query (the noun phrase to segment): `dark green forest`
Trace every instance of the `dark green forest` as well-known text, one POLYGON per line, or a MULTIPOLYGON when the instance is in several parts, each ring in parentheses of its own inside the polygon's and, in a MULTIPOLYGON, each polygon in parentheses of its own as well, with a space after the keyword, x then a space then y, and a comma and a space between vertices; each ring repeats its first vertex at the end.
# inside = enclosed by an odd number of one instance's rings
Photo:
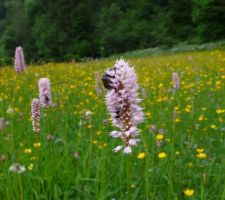
POLYGON ((16 46, 23 46, 27 62, 53 61, 57 62, 62 61, 78 60, 85 57, 103 57, 131 50, 160 46, 167 48, 179 43, 190 44, 198 44, 225 39, 225 0, 122 0, 115 0, 113 1, 103 0, 19 0, 0 0, 0 48, 1 64, 12 63, 12 59, 14 52, 16 46))

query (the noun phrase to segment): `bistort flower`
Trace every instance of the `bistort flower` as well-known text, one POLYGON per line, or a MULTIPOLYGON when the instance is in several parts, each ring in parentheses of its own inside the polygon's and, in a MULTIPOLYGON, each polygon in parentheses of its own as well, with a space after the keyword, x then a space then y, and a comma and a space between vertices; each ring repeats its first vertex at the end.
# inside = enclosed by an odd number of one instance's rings
POLYGON ((40 131, 40 104, 39 99, 33 99, 32 102, 31 107, 32 117, 32 121, 33 131, 37 133, 41 132, 40 131))
POLYGON ((176 73, 175 71, 172 75, 173 85, 174 88, 176 89, 180 88, 180 81, 178 75, 177 71, 176 73))
POLYGON ((138 105, 141 101, 138 97, 137 91, 139 87, 137 83, 137 77, 133 67, 131 67, 128 63, 121 59, 117 61, 113 68, 106 71, 102 77, 103 83, 107 93, 106 96, 107 105, 111 116, 113 125, 119 128, 119 131, 112 131, 110 135, 115 138, 121 138, 124 142, 124 146, 118 146, 112 151, 116 152, 123 149, 123 153, 129 154, 132 152, 131 147, 136 145, 140 140, 135 138, 138 136, 139 132, 137 128, 138 124, 143 121, 143 115, 142 108, 138 105))
POLYGON ((25 60, 23 51, 22 47, 16 47, 15 54, 15 61, 14 59, 15 64, 14 62, 16 72, 19 72, 17 73, 24 71, 25 69, 25 60))
POLYGON ((39 81, 39 97, 40 103, 42 107, 47 107, 51 105, 52 105, 51 95, 51 91, 50 82, 48 78, 41 78, 39 81))

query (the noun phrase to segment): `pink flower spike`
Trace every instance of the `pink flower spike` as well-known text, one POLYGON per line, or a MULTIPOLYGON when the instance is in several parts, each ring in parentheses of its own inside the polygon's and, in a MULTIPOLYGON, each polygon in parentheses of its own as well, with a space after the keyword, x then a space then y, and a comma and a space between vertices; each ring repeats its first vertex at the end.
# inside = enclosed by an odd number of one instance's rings
POLYGON ((102 78, 103 84, 106 90, 106 100, 107 106, 111 116, 113 125, 121 130, 118 135, 117 131, 113 131, 110 136, 122 139, 125 145, 124 153, 129 154, 132 152, 130 146, 136 146, 136 141, 137 143, 136 137, 138 136, 138 132, 137 125, 144 120, 142 109, 139 105, 140 101, 137 91, 139 87, 137 83, 137 76, 135 72, 133 67, 131 67, 128 63, 121 59, 117 61, 113 68, 106 71, 102 78))
POLYGON ((50 82, 48 78, 41 78, 39 81, 39 97, 40 103, 42 107, 47 107, 52 105, 51 91, 50 82))
POLYGON ((180 81, 178 75, 177 71, 176 73, 175 71, 172 75, 173 83, 173 87, 176 89, 180 88, 180 81))
POLYGON ((25 60, 23 51, 22 47, 16 47, 15 53, 15 57, 14 64, 16 72, 19 73, 23 71, 24 71, 26 66, 25 65, 25 60))
POLYGON ((33 131, 37 133, 41 132, 40 131, 40 103, 38 99, 33 99, 32 102, 31 107, 32 117, 32 121, 33 131))

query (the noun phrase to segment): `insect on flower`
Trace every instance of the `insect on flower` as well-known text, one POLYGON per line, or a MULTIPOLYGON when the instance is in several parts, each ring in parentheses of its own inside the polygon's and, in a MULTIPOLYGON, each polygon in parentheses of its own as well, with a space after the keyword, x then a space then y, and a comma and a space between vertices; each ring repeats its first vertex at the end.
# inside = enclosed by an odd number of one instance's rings
POLYGON ((102 81, 105 88, 110 90, 115 88, 113 86, 112 79, 113 79, 115 78, 116 70, 115 66, 114 68, 109 69, 106 73, 105 71, 102 77, 102 81))

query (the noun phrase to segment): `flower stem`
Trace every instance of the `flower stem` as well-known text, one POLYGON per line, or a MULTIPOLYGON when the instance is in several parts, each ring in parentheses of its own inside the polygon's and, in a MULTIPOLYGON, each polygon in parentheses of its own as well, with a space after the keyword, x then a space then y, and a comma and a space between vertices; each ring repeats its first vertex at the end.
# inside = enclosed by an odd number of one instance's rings
POLYGON ((25 199, 23 197, 23 193, 22 180, 21 175, 19 175, 19 180, 20 194, 20 200, 21 200, 25 199))
POLYGON ((130 155, 127 155, 127 199, 130 199, 131 195, 131 190, 130 192, 131 184, 131 168, 130 164, 131 160, 130 155))

